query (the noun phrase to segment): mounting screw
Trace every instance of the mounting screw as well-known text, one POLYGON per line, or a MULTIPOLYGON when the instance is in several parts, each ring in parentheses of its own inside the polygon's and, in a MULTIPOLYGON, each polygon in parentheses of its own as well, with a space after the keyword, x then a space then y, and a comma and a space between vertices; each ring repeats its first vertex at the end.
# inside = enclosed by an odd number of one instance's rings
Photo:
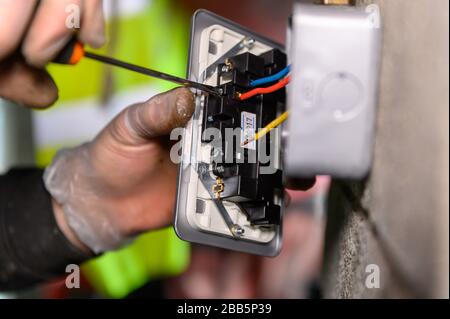
POLYGON ((235 236, 236 236, 240 237, 244 235, 245 231, 246 230, 239 225, 235 224, 234 224, 231 229, 232 234, 235 236))
POLYGON ((244 42, 244 46, 250 49, 251 48, 253 47, 255 43, 255 39, 251 38, 247 38, 244 42))

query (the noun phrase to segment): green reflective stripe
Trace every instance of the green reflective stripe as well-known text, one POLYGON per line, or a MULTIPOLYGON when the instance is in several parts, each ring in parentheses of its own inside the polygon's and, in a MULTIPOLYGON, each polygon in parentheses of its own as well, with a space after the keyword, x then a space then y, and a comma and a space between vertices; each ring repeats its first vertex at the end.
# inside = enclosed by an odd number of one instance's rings
POLYGON ((188 268, 190 260, 190 245, 186 242, 179 239, 175 232, 171 226, 170 230, 172 233, 172 235, 167 237, 168 241, 168 245, 166 251, 164 268, 167 273, 173 275, 178 274, 184 271, 188 268))
POLYGON ((162 230, 150 232, 142 235, 134 241, 131 245, 116 251, 107 253, 82 265, 83 272, 87 278, 95 287, 97 291, 106 297, 117 298, 121 298, 145 284, 149 279, 161 276, 173 276, 185 270, 189 262, 189 254, 190 250, 188 244, 179 240, 171 227, 162 230))

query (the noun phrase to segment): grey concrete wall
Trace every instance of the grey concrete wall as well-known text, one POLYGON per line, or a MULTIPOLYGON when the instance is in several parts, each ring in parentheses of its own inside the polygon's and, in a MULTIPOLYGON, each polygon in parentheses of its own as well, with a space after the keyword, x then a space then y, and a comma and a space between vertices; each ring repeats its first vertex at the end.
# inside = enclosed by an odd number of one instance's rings
MULTIPOLYGON (((372 174, 366 183, 343 184, 334 183, 330 192, 323 281, 322 285, 324 296, 330 298, 362 298, 449 297, 449 170, 449 62, 449 2, 445 0, 380 0, 375 2, 380 5, 384 23, 384 43, 379 108, 374 163, 372 174), (365 281, 368 274, 365 270, 368 264, 377 264, 380 270, 380 288, 366 288, 365 281)), ((367 4, 372 1, 359 1, 367 4)))

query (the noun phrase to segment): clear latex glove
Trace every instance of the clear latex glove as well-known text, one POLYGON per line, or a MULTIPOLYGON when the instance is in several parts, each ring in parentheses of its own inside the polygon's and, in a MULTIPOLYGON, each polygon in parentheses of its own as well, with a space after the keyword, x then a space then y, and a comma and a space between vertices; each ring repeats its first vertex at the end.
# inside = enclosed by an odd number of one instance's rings
POLYGON ((13 101, 33 107, 47 107, 57 99, 57 89, 52 79, 43 68, 47 63, 51 61, 73 36, 75 31, 78 38, 83 42, 93 47, 99 47, 105 43, 104 17, 102 7, 102 0, 28 0, 24 1, 10 0, 0 0, 0 96, 13 101), (80 22, 79 29, 74 29, 71 24, 65 22, 71 22, 75 10, 79 12, 80 22))
POLYGON ((70 229, 81 242, 96 253, 117 248, 139 233, 148 230, 160 228, 169 225, 172 219, 176 187, 176 166, 169 158, 171 144, 167 135, 176 127, 183 127, 192 115, 194 108, 193 94, 187 89, 179 88, 154 97, 145 103, 133 105, 123 111, 90 143, 59 152, 52 163, 46 170, 44 176, 45 185, 56 203, 56 210, 61 208, 65 219, 70 229))

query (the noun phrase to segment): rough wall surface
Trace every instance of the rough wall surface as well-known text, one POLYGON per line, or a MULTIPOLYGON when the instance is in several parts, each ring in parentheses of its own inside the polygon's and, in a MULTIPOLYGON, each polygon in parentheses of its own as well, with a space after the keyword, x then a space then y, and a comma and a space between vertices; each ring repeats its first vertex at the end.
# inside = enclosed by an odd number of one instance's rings
MULTIPOLYGON (((380 4, 384 27, 384 42, 380 89, 380 95, 374 163, 372 173, 367 183, 353 184, 334 183, 330 193, 323 281, 322 285, 324 297, 333 298, 358 298, 449 297, 449 184, 449 158, 448 154, 449 138, 449 49, 448 45, 449 17, 449 2, 445 0, 381 0, 372 2, 380 4), (365 285, 368 274, 366 267, 372 264, 378 265, 380 272, 380 288, 370 288, 365 285)), ((358 3, 371 3, 366 0, 358 3)))

